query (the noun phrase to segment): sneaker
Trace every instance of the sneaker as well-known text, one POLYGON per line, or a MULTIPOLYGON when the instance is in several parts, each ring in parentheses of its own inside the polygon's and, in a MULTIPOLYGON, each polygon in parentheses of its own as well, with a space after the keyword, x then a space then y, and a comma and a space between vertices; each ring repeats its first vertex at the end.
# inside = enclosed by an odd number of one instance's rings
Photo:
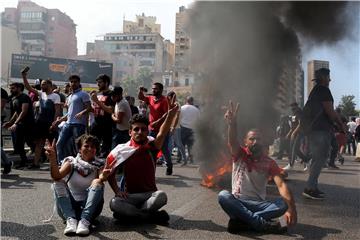
POLYGON ((307 189, 304 189, 304 192, 301 194, 305 197, 309 199, 318 200, 324 200, 325 198, 321 193, 320 195, 319 191, 307 189))
POLYGON ((77 219, 72 218, 68 218, 66 221, 66 227, 64 231, 64 235, 75 235, 75 234, 77 230, 78 223, 77 219))
POLYGON ((85 236, 89 234, 90 232, 89 228, 90 224, 90 222, 83 218, 79 221, 79 223, 76 230, 76 234, 79 235, 85 236))
POLYGON ((305 172, 306 172, 310 169, 309 168, 308 164, 306 164, 303 170, 305 172))
POLYGON ((293 170, 293 166, 292 166, 289 164, 288 164, 282 169, 286 171, 293 170))
POLYGON ((338 159, 338 160, 342 166, 344 163, 344 158, 342 157, 338 159))
POLYGON ((173 169, 169 167, 166 169, 166 175, 172 175, 173 171, 173 169))
POLYGON ((240 220, 230 219, 228 223, 227 231, 230 233, 235 234, 243 231, 247 231, 251 229, 250 225, 240 220))
POLYGON ((287 227, 282 227, 280 223, 281 222, 275 221, 271 221, 267 222, 263 229, 263 232, 274 234, 282 234, 287 232, 287 227))
POLYGON ((316 189, 315 192, 320 195, 324 195, 326 194, 318 189, 316 189))
POLYGON ((5 165, 4 164, 3 174, 8 174, 12 171, 11 170, 13 163, 11 160, 10 163, 5 165))
POLYGON ((334 164, 330 165, 329 164, 327 168, 330 170, 336 170, 340 168, 338 167, 334 164))

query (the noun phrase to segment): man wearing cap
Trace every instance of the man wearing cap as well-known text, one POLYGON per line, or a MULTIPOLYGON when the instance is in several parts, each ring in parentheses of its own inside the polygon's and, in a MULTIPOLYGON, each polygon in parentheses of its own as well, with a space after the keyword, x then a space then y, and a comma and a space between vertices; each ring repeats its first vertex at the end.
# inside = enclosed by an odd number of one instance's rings
POLYGON ((114 112, 112 115, 112 119, 115 123, 115 126, 113 127, 112 148, 113 149, 114 148, 119 144, 125 143, 129 141, 130 139, 129 130, 130 126, 129 121, 132 115, 130 105, 127 100, 123 98, 123 89, 120 87, 115 87, 111 93, 111 95, 112 101, 116 103, 115 106, 114 112))
POLYGON ((306 135, 308 135, 310 151, 312 155, 312 161, 306 187, 303 192, 303 196, 307 198, 319 200, 324 199, 324 193, 318 189, 318 179, 322 168, 325 164, 330 150, 331 140, 333 134, 333 121, 345 132, 345 128, 338 114, 334 110, 333 103, 334 101, 329 87, 330 79, 330 70, 326 68, 321 68, 315 71, 315 83, 314 87, 310 93, 307 102, 304 107, 303 112, 303 120, 299 123, 302 125, 304 124, 303 128, 307 128, 306 135))
POLYGON ((97 137, 101 143, 101 149, 100 147, 99 157, 104 158, 108 155, 111 150, 112 138, 112 128, 113 122, 111 116, 114 110, 114 103, 111 98, 109 86, 110 84, 110 77, 105 74, 101 74, 96 79, 98 86, 98 92, 91 92, 92 108, 94 116, 94 121, 90 128, 90 134, 97 137))

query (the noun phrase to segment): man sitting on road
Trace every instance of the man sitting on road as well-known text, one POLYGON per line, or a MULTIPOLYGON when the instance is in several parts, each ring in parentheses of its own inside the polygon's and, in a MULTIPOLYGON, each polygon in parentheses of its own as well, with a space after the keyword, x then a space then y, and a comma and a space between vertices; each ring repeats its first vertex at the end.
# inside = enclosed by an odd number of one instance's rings
POLYGON ((233 159, 232 184, 232 194, 228 191, 224 190, 219 193, 218 200, 220 205, 230 218, 227 230, 231 233, 237 233, 238 231, 250 228, 259 232, 276 233, 281 233, 286 231, 286 227, 282 227, 278 221, 272 221, 272 219, 277 218, 285 214, 286 223, 293 226, 297 220, 297 214, 294 199, 290 191, 281 177, 281 171, 276 162, 268 157, 265 150, 262 146, 259 131, 255 129, 247 132, 244 142, 245 146, 240 146, 237 139, 236 115, 238 110, 238 105, 234 108, 231 101, 225 116, 228 126, 228 146, 233 159), (282 197, 271 201, 265 200, 266 194, 266 187, 269 177, 273 178, 282 197))
POLYGON ((130 141, 124 144, 120 144, 112 150, 107 158, 107 162, 110 164, 115 160, 114 169, 108 179, 109 183, 116 196, 110 201, 110 208, 114 213, 114 217, 125 222, 142 221, 158 223, 168 223, 169 217, 165 210, 157 211, 168 202, 166 193, 157 189, 155 181, 156 157, 163 144, 164 140, 168 133, 179 106, 175 103, 173 98, 169 104, 170 109, 165 120, 161 126, 156 138, 148 137, 148 129, 149 121, 144 115, 135 114, 130 120, 130 128, 129 133, 131 137, 130 141), (125 188, 120 190, 115 177, 116 169, 119 165, 123 168, 125 188))

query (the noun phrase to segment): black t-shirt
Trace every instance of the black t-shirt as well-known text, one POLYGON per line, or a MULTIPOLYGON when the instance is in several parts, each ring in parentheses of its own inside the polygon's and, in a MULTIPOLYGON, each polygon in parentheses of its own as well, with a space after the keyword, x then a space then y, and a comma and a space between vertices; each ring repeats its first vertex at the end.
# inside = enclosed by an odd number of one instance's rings
POLYGON ((332 95, 329 88, 324 86, 318 85, 316 85, 312 90, 309 96, 308 101, 310 104, 309 106, 313 117, 314 117, 314 121, 311 127, 312 132, 313 131, 332 131, 333 129, 333 124, 331 118, 326 114, 322 104, 322 102, 334 102, 332 95))
MULTIPOLYGON (((112 128, 113 120, 112 122, 111 114, 110 114, 106 112, 97 105, 98 104, 93 103, 94 113, 94 119, 96 124, 102 124, 107 125, 103 127, 107 127, 112 128)), ((108 92, 102 92, 97 94, 98 100, 102 102, 105 105, 114 107, 115 105, 111 98, 110 91, 106 91, 108 92)))
POLYGON ((24 118, 20 120, 19 124, 28 125, 30 125, 34 123, 34 115, 33 108, 31 100, 29 96, 23 93, 22 92, 19 96, 15 97, 12 98, 12 107, 13 111, 17 113, 18 115, 21 113, 22 109, 22 104, 28 104, 28 109, 27 113, 24 118))
POLYGON ((133 105, 130 105, 132 115, 139 114, 139 111, 137 107, 133 105))

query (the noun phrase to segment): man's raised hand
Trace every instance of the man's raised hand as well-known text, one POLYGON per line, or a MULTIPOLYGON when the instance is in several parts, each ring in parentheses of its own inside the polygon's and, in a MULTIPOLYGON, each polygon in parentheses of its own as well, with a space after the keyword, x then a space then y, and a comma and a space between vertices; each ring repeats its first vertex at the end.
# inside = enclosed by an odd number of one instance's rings
POLYGON ((225 113, 224 117, 228 124, 230 124, 234 123, 235 120, 236 122, 236 118, 239 108, 239 103, 236 104, 236 107, 234 107, 233 101, 229 100, 229 104, 228 107, 225 107, 226 112, 225 113))

